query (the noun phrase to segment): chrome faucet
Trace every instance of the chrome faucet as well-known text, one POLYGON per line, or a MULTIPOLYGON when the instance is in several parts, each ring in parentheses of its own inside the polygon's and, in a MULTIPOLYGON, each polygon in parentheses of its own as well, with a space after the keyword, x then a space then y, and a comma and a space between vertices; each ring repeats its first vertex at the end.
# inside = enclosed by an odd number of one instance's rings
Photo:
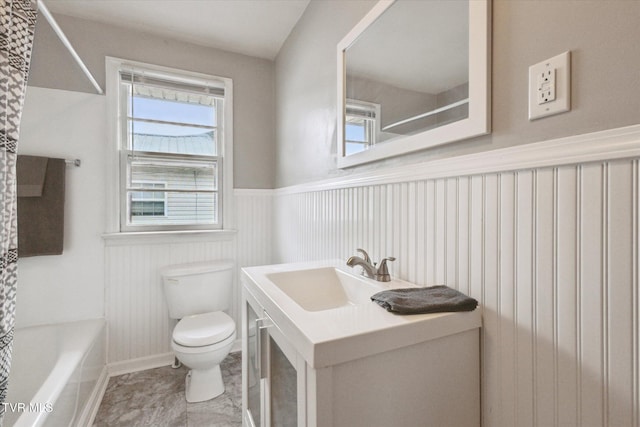
POLYGON ((347 261, 347 266, 354 267, 358 265, 363 268, 362 274, 370 278, 383 282, 387 282, 391 280, 387 265, 387 261, 395 261, 395 257, 389 257, 382 259, 376 268, 376 263, 372 263, 370 257, 365 250, 358 248, 357 251, 361 253, 363 257, 357 256, 351 256, 347 261))

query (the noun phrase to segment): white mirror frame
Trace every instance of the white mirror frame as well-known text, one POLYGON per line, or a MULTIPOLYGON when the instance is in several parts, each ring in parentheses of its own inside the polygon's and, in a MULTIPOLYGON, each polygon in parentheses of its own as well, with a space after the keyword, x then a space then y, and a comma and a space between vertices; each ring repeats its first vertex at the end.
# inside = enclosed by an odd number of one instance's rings
POLYGON ((491 75, 490 68, 491 0, 469 0, 469 113, 467 118, 419 133, 372 146, 366 150, 346 156, 344 140, 345 125, 346 81, 345 54, 348 47, 352 45, 361 34, 397 0, 380 0, 370 11, 340 42, 337 47, 338 90, 337 127, 337 163, 339 168, 346 168, 465 139, 489 133, 491 129, 491 75))

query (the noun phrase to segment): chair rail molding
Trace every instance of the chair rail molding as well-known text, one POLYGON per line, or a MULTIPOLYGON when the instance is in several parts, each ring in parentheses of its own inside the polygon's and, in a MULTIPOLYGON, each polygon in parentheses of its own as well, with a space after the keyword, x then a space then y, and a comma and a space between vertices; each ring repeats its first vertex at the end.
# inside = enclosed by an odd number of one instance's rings
POLYGON ((384 168, 280 188, 275 190, 275 195, 283 195, 336 189, 454 177, 559 166, 636 157, 640 156, 640 124, 630 126, 571 136, 448 158, 422 162, 411 165, 384 168))

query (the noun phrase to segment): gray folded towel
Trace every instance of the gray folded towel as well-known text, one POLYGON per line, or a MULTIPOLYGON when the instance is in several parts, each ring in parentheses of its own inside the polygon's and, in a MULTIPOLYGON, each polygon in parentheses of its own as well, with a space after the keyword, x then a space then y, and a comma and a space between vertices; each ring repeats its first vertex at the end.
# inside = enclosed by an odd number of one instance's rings
POLYGON ((48 158, 35 156, 22 155, 18 155, 16 168, 17 174, 17 197, 41 197, 43 190, 47 168, 48 158))
POLYGON ((467 311, 472 311, 477 307, 478 301, 456 290, 443 285, 437 286, 418 288, 404 288, 387 290, 379 292, 371 296, 371 300, 377 303, 388 311, 398 314, 418 314, 442 312, 467 311))

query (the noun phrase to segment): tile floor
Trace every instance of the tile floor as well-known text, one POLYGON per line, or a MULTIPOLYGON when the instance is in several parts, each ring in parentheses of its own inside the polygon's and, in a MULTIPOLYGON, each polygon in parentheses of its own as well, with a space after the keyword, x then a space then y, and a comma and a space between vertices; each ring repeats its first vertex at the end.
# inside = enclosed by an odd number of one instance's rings
POLYGON ((207 402, 195 403, 187 403, 184 396, 184 381, 188 368, 173 369, 168 366, 114 377, 110 379, 103 399, 94 423, 94 427, 135 427, 139 426, 168 427, 241 427, 242 402, 241 391, 241 352, 230 353, 221 365, 222 374, 226 389, 224 394, 207 402))

